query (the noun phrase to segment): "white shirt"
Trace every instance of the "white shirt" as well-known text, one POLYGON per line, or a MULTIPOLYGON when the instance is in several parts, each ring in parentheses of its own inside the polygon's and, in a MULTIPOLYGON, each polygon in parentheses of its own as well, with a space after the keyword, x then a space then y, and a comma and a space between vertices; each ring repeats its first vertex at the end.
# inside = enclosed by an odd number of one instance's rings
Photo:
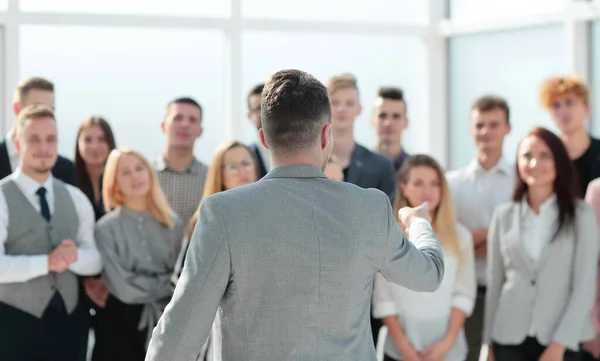
MULTIPOLYGON (((418 351, 422 351, 432 344, 441 340, 446 334, 449 324, 452 308, 457 308, 461 310, 468 316, 472 313, 476 296, 476 286, 473 245, 472 237, 470 231, 464 226, 457 224, 457 233, 461 258, 460 267, 456 255, 443 249, 445 269, 443 279, 438 289, 434 292, 417 292, 393 283, 389 283, 378 273, 375 278, 373 300, 373 317, 380 318, 396 314, 407 337, 411 343, 418 351)), ((466 359, 467 347, 464 335, 460 336, 445 360, 450 361, 461 361, 466 359)), ((399 359, 400 355, 389 335, 385 347, 385 352, 388 356, 399 359)))
POLYGON ((5 138, 5 142, 9 159, 10 163, 11 170, 13 171, 17 169, 19 165, 19 154, 12 138, 8 133, 5 138))
POLYGON ((520 239, 529 255, 537 266, 544 249, 550 242, 556 230, 556 226, 558 223, 558 209, 555 195, 553 195, 540 206, 539 214, 535 213, 528 203, 526 197, 523 198, 521 205, 520 239))
MULTIPOLYGON (((86 196, 77 187, 65 184, 70 195, 79 218, 79 225, 75 240, 79 241, 77 261, 69 266, 70 271, 79 275, 96 275, 102 270, 101 258, 95 244, 94 235, 95 217, 92 205, 86 196)), ((48 255, 44 254, 36 255, 6 255, 4 245, 6 241, 9 222, 9 209, 5 200, 4 192, 0 191, 0 283, 26 282, 32 279, 48 274, 48 255)), ((40 200, 36 193, 41 186, 45 187, 47 191, 46 195, 51 216, 54 212, 54 196, 53 177, 51 176, 42 184, 24 174, 18 170, 10 176, 36 210, 41 211, 40 200)))
MULTIPOLYGON (((512 165, 502 158, 497 165, 487 172, 475 158, 467 167, 446 173, 446 175, 455 203, 457 221, 471 230, 488 228, 495 208, 499 204, 510 201, 513 192, 515 172, 512 165)), ((487 265, 486 258, 476 258, 475 264, 477 281, 479 285, 485 285, 487 276, 487 265)))

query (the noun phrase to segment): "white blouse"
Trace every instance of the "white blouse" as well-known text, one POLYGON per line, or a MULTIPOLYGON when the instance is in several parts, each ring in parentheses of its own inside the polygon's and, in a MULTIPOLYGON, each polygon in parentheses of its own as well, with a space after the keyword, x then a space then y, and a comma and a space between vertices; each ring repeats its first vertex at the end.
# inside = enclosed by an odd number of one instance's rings
MULTIPOLYGON (((373 317, 382 318, 392 315, 397 315, 401 326, 410 342, 416 350, 421 351, 444 338, 448 330, 451 312, 454 307, 463 311, 468 317, 473 309, 476 296, 476 284, 473 245, 472 237, 470 231, 464 226, 457 224, 457 233, 461 255, 461 264, 459 268, 457 256, 444 249, 445 274, 440 287, 434 292, 416 292, 395 284, 387 282, 380 274, 376 275, 374 287, 373 304, 373 317)), ((443 361, 461 361, 466 359, 468 349, 463 330, 461 331, 453 347, 443 361)), ((398 360, 402 359, 390 335, 388 333, 384 350, 386 355, 398 360)))

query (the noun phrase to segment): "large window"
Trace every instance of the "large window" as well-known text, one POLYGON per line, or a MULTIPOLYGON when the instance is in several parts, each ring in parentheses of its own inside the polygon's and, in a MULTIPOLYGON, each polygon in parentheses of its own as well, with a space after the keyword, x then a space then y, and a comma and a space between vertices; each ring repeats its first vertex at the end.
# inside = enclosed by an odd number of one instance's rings
POLYGON ((505 141, 504 154, 513 162, 518 142, 532 126, 542 126, 556 130, 547 114, 539 105, 539 92, 541 83, 546 77, 562 73, 564 69, 564 47, 561 27, 547 27, 458 37, 450 40, 450 85, 449 89, 450 109, 450 167, 455 168, 467 165, 476 152, 469 132, 469 119, 470 105, 476 98, 485 94, 492 93, 507 98, 511 111, 512 132, 505 141))
POLYGON ((591 128, 593 133, 596 137, 600 137, 600 21, 596 21, 591 28, 591 41, 592 47, 591 46, 592 53, 591 60, 592 68, 591 66, 592 103, 592 124, 591 128))
POLYGON ((567 1, 563 0, 465 0, 449 0, 450 17, 456 19, 463 20, 482 21, 491 19, 521 17, 529 15, 548 13, 563 10, 567 1))
POLYGON ((428 20, 428 1, 422 0, 359 0, 329 0, 325 1, 319 0, 305 0, 301 3, 293 4, 287 1, 277 0, 241 0, 243 16, 255 18, 282 18, 298 20, 339 21, 351 21, 381 23, 412 24, 426 24, 428 20))
POLYGON ((123 14, 142 14, 163 15, 208 16, 221 17, 228 16, 230 11, 230 1, 216 0, 107 0, 20 0, 20 9, 23 11, 46 12, 57 12, 123 14))
MULTIPOLYGON (((296 68, 308 71, 324 82, 331 76, 347 72, 354 74, 358 80, 362 109, 362 113, 355 121, 355 136, 359 142, 370 148, 374 145, 376 138, 370 121, 378 88, 382 85, 393 85, 403 88, 407 96, 408 114, 411 121, 409 129, 404 137, 407 149, 424 151, 428 149, 419 149, 419 140, 426 136, 427 126, 423 120, 426 106, 426 89, 423 77, 426 72, 426 46, 418 37, 408 36, 369 36, 326 34, 275 33, 271 32, 245 32, 242 38, 242 48, 243 68, 242 87, 248 90, 257 83, 265 81, 272 73, 284 68, 296 68)), ((256 136, 256 129, 247 121, 244 129, 245 141, 253 141, 256 136)), ((246 90, 242 100, 245 104, 246 90)))
POLYGON ((161 153, 165 142, 160 126, 168 101, 180 96, 192 96, 204 106, 203 126, 204 132, 196 148, 196 153, 202 161, 210 162, 214 149, 222 142, 228 139, 227 128, 223 126, 225 110, 224 95, 224 41, 221 33, 213 31, 176 30, 132 28, 56 26, 23 26, 21 30, 21 78, 40 75, 52 80, 56 87, 56 102, 60 136, 59 152, 72 158, 74 152, 78 125, 88 115, 99 115, 105 117, 110 123, 116 135, 119 146, 128 146, 140 151, 148 157, 155 158, 161 153), (58 39, 69 39, 69 41, 55 41, 58 39))

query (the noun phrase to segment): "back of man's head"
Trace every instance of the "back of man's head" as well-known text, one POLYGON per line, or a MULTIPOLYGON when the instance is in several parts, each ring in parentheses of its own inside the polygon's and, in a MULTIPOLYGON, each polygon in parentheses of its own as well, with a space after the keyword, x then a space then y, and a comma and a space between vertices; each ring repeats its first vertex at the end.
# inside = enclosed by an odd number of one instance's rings
POLYGON ((262 93, 262 124, 267 145, 274 153, 289 153, 309 149, 317 143, 323 125, 331 122, 331 107, 326 87, 313 76, 303 71, 291 69, 278 72, 272 75, 267 82, 262 93))

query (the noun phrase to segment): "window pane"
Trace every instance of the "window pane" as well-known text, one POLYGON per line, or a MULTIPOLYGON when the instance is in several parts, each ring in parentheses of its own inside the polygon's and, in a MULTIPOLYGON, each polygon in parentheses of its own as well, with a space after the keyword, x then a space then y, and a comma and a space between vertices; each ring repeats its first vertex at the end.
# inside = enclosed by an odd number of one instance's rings
POLYGON ((591 27, 591 71, 592 101, 591 99, 592 119, 591 128, 592 132, 596 137, 600 137, 600 21, 595 21, 591 27))
MULTIPOLYGON (((369 149, 375 145, 376 135, 370 123, 374 103, 379 87, 383 85, 392 85, 402 87, 405 91, 407 97, 408 117, 412 120, 403 137, 404 144, 409 152, 423 151, 419 139, 426 136, 426 129, 421 124, 424 117, 426 91, 424 77, 426 77, 426 53, 425 44, 417 37, 406 36, 374 37, 333 34, 312 34, 257 32, 246 32, 242 38, 242 52, 243 64, 242 83, 245 94, 251 87, 260 82, 264 82, 271 74, 282 69, 295 68, 310 72, 324 83, 331 76, 346 72, 352 73, 357 77, 363 109, 361 115, 355 120, 355 138, 369 149)), ((256 129, 251 125, 250 121, 246 121, 244 132, 246 141, 254 141, 256 137, 256 129)), ((245 95, 242 101, 246 104, 245 95)))
POLYGON ((450 0, 449 5, 451 18, 458 19, 480 20, 501 18, 516 17, 562 10, 565 8, 565 0, 466 0, 450 0))
POLYGON ((518 142, 533 126, 542 126, 557 131, 547 113, 539 106, 539 93, 541 84, 546 77, 562 73, 564 69, 564 48, 562 27, 549 27, 460 37, 450 40, 450 66, 449 70, 450 80, 450 164, 452 168, 462 167, 470 161, 476 152, 469 131, 470 104, 478 97, 488 93, 494 93, 507 99, 511 110, 511 120, 512 130, 504 143, 504 154, 512 163, 515 159, 518 142))
POLYGON ((261 18, 282 18, 298 20, 312 20, 323 21, 327 20, 342 21, 352 21, 382 23, 427 24, 428 20, 428 1, 414 0, 380 0, 358 1, 336 0, 304 0, 301 6, 290 6, 290 2, 279 0, 242 0, 242 13, 244 17, 261 18))
POLYGON ((230 1, 226 0, 111 0, 20 0, 20 7, 23 11, 44 12, 64 12, 87 13, 129 14, 158 15, 173 15, 177 16, 182 15, 189 16, 198 15, 202 16, 223 17, 229 16, 230 12, 230 1))
POLYGON ((32 76, 45 76, 55 83, 56 91, 57 117, 60 135, 59 151, 70 158, 74 156, 77 129, 81 121, 88 115, 101 115, 109 121, 117 138, 118 146, 128 146, 140 151, 152 159, 160 155, 166 141, 160 127, 167 103, 176 97, 189 95, 198 100, 204 107, 203 125, 204 133, 197 143, 195 153, 199 158, 208 163, 216 146, 229 138, 223 127, 224 117, 224 38, 220 32, 91 27, 59 26, 23 26, 21 30, 21 78, 32 76))
POLYGON ((0 11, 2 11, 7 10, 8 6, 8 0, 0 0, 0 11))

